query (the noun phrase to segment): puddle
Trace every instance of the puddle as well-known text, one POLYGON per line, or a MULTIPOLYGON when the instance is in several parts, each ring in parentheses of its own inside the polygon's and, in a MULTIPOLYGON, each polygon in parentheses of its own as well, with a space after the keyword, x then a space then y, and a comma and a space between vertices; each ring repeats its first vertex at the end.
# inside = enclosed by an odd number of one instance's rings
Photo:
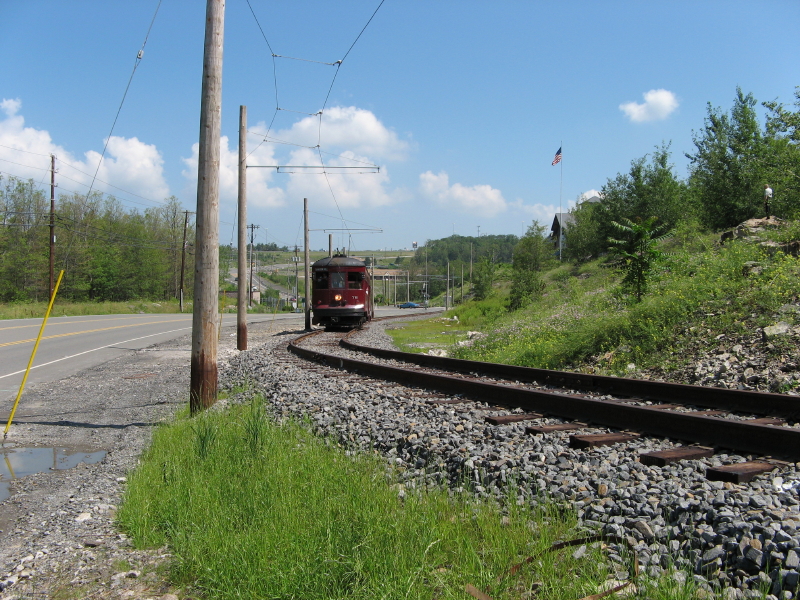
POLYGON ((36 473, 70 469, 81 463, 93 464, 102 460, 106 456, 106 451, 82 452, 66 448, 34 448, 15 447, 1 449, 2 459, 0 463, 0 502, 9 497, 9 489, 8 485, 10 480, 17 479, 36 473))

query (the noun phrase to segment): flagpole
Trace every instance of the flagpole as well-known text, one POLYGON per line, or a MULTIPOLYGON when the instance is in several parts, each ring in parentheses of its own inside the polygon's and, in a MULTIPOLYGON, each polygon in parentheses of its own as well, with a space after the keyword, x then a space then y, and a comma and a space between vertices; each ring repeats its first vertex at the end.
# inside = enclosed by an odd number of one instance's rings
POLYGON ((561 142, 560 149, 562 157, 561 161, 560 180, 559 213, 559 261, 563 260, 562 259, 562 242, 564 222, 562 210, 563 181, 563 139, 561 142))

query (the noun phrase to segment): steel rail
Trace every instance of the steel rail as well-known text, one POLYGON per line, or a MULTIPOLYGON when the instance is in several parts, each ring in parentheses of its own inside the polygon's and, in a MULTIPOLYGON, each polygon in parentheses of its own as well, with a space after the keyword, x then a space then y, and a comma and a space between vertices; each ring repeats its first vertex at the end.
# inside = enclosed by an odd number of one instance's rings
POLYGON ((348 335, 339 343, 345 348, 379 357, 407 362, 427 367, 467 373, 478 372, 490 377, 552 385, 597 393, 609 393, 619 397, 634 397, 643 400, 688 404, 718 409, 800 420, 800 397, 773 393, 705 387, 692 385, 566 372, 442 357, 373 348, 359 345, 347 339, 348 335))
MULTIPOLYGON (((411 386, 427 388, 450 394, 462 394, 470 399, 479 400, 567 419, 578 420, 616 429, 629 429, 643 433, 749 453, 800 460, 800 429, 754 424, 739 420, 729 420, 628 404, 611 402, 551 391, 533 390, 475 380, 408 370, 331 355, 301 347, 299 343, 318 332, 299 337, 288 345, 288 350, 300 357, 327 365, 331 367, 411 386)), ((486 371, 487 363, 474 363, 483 366, 482 371, 486 371)))

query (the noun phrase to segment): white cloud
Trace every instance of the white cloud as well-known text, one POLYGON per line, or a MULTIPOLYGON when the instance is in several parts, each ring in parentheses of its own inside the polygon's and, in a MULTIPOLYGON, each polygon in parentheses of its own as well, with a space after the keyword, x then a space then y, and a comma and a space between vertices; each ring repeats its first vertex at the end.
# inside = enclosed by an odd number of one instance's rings
POLYGON ((3 99, 0 108, 6 115, 6 119, 0 120, 0 170, 21 178, 42 181, 50 165, 50 154, 55 154, 58 173, 56 177, 62 191, 86 192, 96 170, 98 175, 92 189, 115 195, 121 199, 128 197, 125 191, 159 202, 170 194, 163 175, 163 159, 155 146, 143 143, 136 138, 125 138, 113 136, 109 139, 106 155, 99 169, 100 153, 94 150, 86 151, 84 160, 79 160, 52 140, 49 132, 25 126, 23 116, 19 114, 22 104, 19 99, 3 99))
POLYGON ((641 104, 634 102, 625 103, 620 105, 619 109, 623 111, 629 118, 633 122, 642 122, 666 119, 679 105, 678 100, 674 93, 664 89, 658 89, 649 91, 644 94, 645 103, 641 104))
POLYGON ((6 113, 7 116, 12 117, 16 114, 21 107, 21 103, 20 99, 4 99, 0 103, 0 110, 6 113))
POLYGON ((433 201, 443 207, 465 212, 484 217, 493 217, 507 209, 507 204, 500 191, 488 185, 477 185, 468 187, 458 183, 449 185, 449 177, 444 171, 435 176, 430 170, 420 175, 420 191, 425 198, 433 201))
MULTIPOLYGON (((248 128, 253 135, 248 136, 249 165, 287 165, 320 166, 320 154, 314 146, 321 141, 324 165, 328 167, 372 166, 378 160, 400 160, 406 157, 410 144, 401 140, 369 111, 352 107, 332 107, 323 114, 321 136, 317 116, 304 117, 285 130, 271 132, 270 139, 283 141, 293 145, 262 143, 267 131, 266 123, 261 122, 248 128)), ((347 208, 371 208, 383 206, 396 202, 401 195, 387 190, 390 180, 386 167, 381 167, 378 173, 353 169, 330 169, 326 176, 318 169, 294 169, 294 173, 279 174, 273 169, 251 168, 247 169, 248 189, 248 202, 256 206, 272 208, 307 199, 317 206, 347 208)), ((220 197, 222 201, 236 201, 238 185, 238 145, 231 144, 227 137, 221 137, 220 197)), ((187 194, 195 193, 197 176, 198 144, 193 144, 191 157, 182 159, 188 168, 182 172, 187 181, 187 194)))
MULTIPOLYGON (((283 206, 285 202, 283 190, 269 185, 274 176, 274 170, 266 168, 248 168, 247 173, 247 201, 249 206, 272 208, 283 206)), ((223 135, 220 139, 220 153, 219 192, 220 202, 236 203, 238 198, 238 141, 231 147, 229 137, 223 135)), ((198 169, 199 143, 193 143, 191 157, 182 159, 187 168, 181 172, 187 181, 186 197, 196 198, 198 169)), ((249 155, 247 159, 247 165, 277 165, 272 146, 264 144, 253 143, 253 137, 249 136, 248 143, 253 145, 248 147, 249 155)))
POLYGON ((599 197, 603 197, 602 196, 601 192, 595 189, 591 189, 587 191, 580 194, 580 200, 583 201, 595 196, 599 197))
POLYGON ((409 151, 409 143, 399 139, 395 133, 382 124, 376 116, 370 111, 352 107, 330 107, 323 113, 321 127, 318 116, 308 116, 293 124, 291 128, 274 133, 275 138, 306 146, 315 146, 319 143, 324 151, 341 148, 362 156, 369 156, 376 160, 386 159, 391 160, 403 160, 409 151))
MULTIPOLYGON (((559 204, 543 204, 539 203, 526 205, 519 200, 514 203, 514 207, 524 213, 530 215, 531 219, 537 221, 546 228, 546 232, 549 232, 555 216, 559 211, 559 204)), ((570 200, 561 205, 561 211, 566 213, 575 206, 575 200, 570 200)))
MULTIPOLYGON (((329 206, 337 205, 340 209, 353 208, 372 208, 389 205, 395 200, 388 190, 389 176, 386 168, 382 167, 379 172, 352 170, 329 171, 327 177, 318 171, 306 174, 298 173, 292 174, 287 185, 287 195, 298 200, 306 198, 318 205, 329 206)), ((299 149, 291 153, 291 164, 310 165, 319 165, 318 153, 310 149, 299 149)), ((327 159, 325 163, 327 167, 344 166, 352 166, 357 163, 346 159, 351 158, 362 161, 371 162, 367 157, 346 153, 346 158, 327 159)))

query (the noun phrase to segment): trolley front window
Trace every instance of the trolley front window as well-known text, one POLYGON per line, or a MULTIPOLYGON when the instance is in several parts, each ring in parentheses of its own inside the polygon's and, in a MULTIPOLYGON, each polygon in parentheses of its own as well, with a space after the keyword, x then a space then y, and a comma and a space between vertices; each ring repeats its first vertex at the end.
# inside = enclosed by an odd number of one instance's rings
POLYGON ((346 274, 342 272, 334 272, 330 274, 330 287, 333 289, 345 289, 345 280, 346 274))
POLYGON ((315 289, 328 289, 328 272, 316 272, 314 279, 314 283, 315 289))

